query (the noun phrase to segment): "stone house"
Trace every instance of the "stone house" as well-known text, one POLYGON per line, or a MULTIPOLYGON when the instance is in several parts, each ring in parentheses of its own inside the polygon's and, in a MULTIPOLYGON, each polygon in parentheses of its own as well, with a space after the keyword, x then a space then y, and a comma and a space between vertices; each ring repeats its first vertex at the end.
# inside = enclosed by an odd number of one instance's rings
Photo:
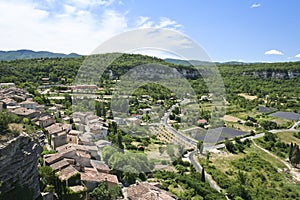
POLYGON ((67 134, 67 143, 78 144, 79 140, 79 135, 83 132, 75 130, 70 130, 67 134))
POLYGON ((42 128, 45 128, 53 124, 55 124, 56 120, 55 122, 55 119, 48 115, 44 115, 46 116, 41 117, 37 120, 37 124, 42 128))
POLYGON ((81 176, 81 179, 87 187, 88 191, 92 191, 99 183, 107 181, 109 187, 115 186, 119 184, 117 176, 115 175, 104 173, 99 172, 94 168, 84 168, 84 172, 80 172, 81 176))
POLYGON ((127 194, 127 196, 128 200, 140 200, 144 199, 151 200, 157 200, 161 199, 166 200, 174 200, 178 199, 176 196, 151 184, 147 182, 143 182, 139 183, 139 182, 135 184, 128 187, 127 194))
POLYGON ((10 111, 10 112, 19 116, 23 118, 26 118, 24 117, 31 119, 33 119, 39 116, 40 114, 41 113, 36 110, 34 110, 23 108, 17 108, 15 109, 10 111))
POLYGON ((22 102, 19 104, 22 108, 31 109, 37 109, 39 106, 39 104, 35 102, 30 98, 28 99, 27 100, 22 102))
POLYGON ((67 134, 71 129, 71 125, 69 124, 65 124, 55 123, 50 126, 45 128, 48 132, 48 136, 49 136, 51 141, 51 145, 52 145, 54 149, 67 143, 67 134))

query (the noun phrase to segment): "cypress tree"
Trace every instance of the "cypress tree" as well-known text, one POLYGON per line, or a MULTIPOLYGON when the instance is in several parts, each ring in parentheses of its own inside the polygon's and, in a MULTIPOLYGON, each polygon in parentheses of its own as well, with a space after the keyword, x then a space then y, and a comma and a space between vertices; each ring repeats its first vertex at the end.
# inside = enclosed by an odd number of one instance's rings
POLYGON ((201 174, 201 182, 205 182, 205 171, 203 166, 201 174))

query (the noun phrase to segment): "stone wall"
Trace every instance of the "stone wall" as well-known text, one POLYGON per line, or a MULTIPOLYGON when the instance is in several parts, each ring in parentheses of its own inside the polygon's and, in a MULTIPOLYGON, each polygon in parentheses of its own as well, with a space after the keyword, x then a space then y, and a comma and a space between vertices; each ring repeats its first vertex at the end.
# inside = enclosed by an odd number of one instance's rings
POLYGON ((25 133, 21 133, 19 136, 14 138, 7 142, 0 144, 0 180, 2 184, 1 190, 2 194, 12 190, 18 185, 32 189, 34 192, 34 199, 40 195, 39 181, 38 176, 38 171, 37 169, 38 165, 38 161, 42 148, 38 141, 33 141, 31 137, 25 133))

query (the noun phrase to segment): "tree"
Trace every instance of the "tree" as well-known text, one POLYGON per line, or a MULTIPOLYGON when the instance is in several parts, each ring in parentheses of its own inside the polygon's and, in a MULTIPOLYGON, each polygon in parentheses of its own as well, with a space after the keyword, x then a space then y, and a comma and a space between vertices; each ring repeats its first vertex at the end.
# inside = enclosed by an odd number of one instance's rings
POLYGON ((160 146, 159 149, 160 155, 162 155, 164 153, 165 149, 165 148, 160 146))
POLYGON ((148 121, 152 118, 147 114, 143 114, 142 116, 142 120, 144 121, 148 121))
POLYGON ((232 141, 228 140, 228 138, 226 138, 225 141, 225 146, 228 151, 232 153, 235 153, 235 150, 234 145, 232 141))
POLYGON ((5 112, 0 112, 0 134, 4 134, 7 133, 8 129, 9 118, 7 116, 5 112))
POLYGON ((197 147, 200 152, 201 154, 203 150, 203 141, 202 140, 198 140, 197 147))
POLYGON ((129 165, 127 165, 123 167, 123 169, 124 173, 123 171, 124 176, 122 178, 125 183, 126 186, 128 186, 135 183, 137 178, 139 174, 137 170, 133 167, 129 165))
POLYGON ((300 153, 299 146, 297 144, 293 144, 293 142, 290 147, 289 156, 290 161, 292 165, 297 166, 300 162, 300 153))
POLYGON ((122 135, 120 131, 118 131, 117 135, 117 139, 118 147, 123 153, 124 149, 123 140, 122 135))
POLYGON ((120 187, 118 186, 108 187, 108 183, 106 181, 101 183, 90 193, 90 196, 98 200, 115 200, 119 197, 123 197, 122 191, 120 187))
POLYGON ((96 115, 102 117, 100 116, 105 116, 106 114, 106 112, 104 104, 102 101, 98 102, 100 101, 96 101, 95 107, 96 111, 96 115))
POLYGON ((205 182, 205 170, 203 166, 201 174, 201 182, 205 182))
POLYGON ((291 162, 293 151, 293 145, 295 144, 291 143, 290 145, 289 154, 289 159, 291 162))
POLYGON ((237 177, 240 184, 241 185, 245 185, 247 180, 246 174, 240 171, 238 171, 238 177, 237 177))
POLYGON ((269 132, 266 132, 263 138, 264 138, 264 141, 269 142, 269 141, 276 142, 276 137, 273 133, 269 132))
POLYGON ((211 152, 207 152, 206 157, 206 164, 209 165, 209 161, 210 162, 209 160, 211 155, 211 152))
POLYGON ((40 181, 40 183, 42 187, 41 189, 43 190, 47 185, 51 185, 55 186, 56 184, 56 177, 54 172, 51 167, 47 166, 39 166, 38 169, 38 173, 40 181))

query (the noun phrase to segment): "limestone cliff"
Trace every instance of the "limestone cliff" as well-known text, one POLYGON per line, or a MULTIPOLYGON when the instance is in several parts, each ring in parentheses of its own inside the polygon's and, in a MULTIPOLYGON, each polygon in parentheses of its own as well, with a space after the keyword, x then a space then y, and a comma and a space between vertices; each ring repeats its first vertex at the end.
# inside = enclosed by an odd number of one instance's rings
POLYGON ((300 72, 298 71, 290 71, 286 70, 282 71, 275 71, 270 70, 266 71, 253 71, 243 72, 242 75, 246 76, 248 75, 261 78, 268 79, 266 78, 279 79, 291 79, 300 76, 300 72))
POLYGON ((42 150, 40 143, 34 140, 28 135, 22 132, 20 135, 14 138, 7 142, 0 144, 0 181, 2 182, 1 193, 3 194, 8 192, 14 189, 18 185, 23 187, 27 187, 34 192, 34 199, 38 197, 40 193, 38 174, 38 170, 37 169, 39 156, 42 150))

